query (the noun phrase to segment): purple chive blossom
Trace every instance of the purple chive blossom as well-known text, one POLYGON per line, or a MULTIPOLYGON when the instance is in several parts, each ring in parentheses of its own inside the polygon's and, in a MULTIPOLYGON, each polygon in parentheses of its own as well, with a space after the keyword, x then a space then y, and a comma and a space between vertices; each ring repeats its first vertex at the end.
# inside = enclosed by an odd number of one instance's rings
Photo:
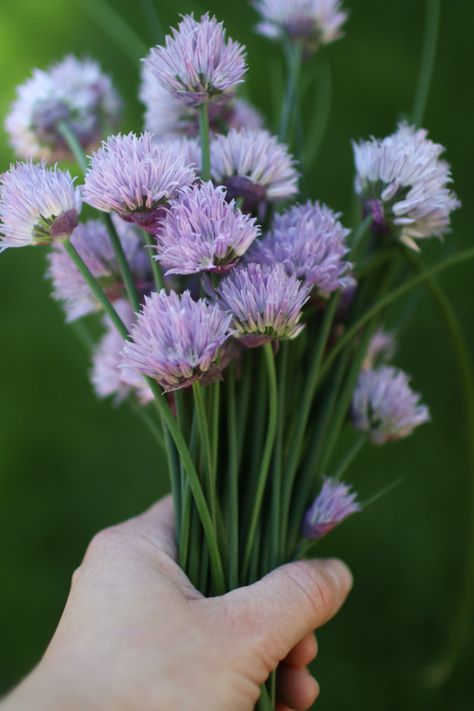
POLYGON ((159 145, 166 145, 172 153, 173 155, 182 157, 186 165, 197 171, 201 163, 201 147, 198 139, 194 137, 180 136, 171 136, 159 141, 156 136, 155 139, 159 145))
MULTIPOLYGON (((105 398, 113 396, 117 404, 123 401, 133 393, 137 396, 141 403, 145 404, 154 398, 143 377, 119 367, 124 340, 111 322, 105 317, 106 332, 99 343, 93 355, 93 363, 90 375, 92 384, 98 397, 105 398)), ((131 328, 135 320, 135 315, 128 301, 121 299, 114 303, 114 307, 127 328, 131 328)))
POLYGON ((381 235, 394 233, 410 248, 418 250, 417 240, 435 236, 440 237, 449 231, 450 213, 461 205, 456 196, 448 187, 452 180, 449 164, 439 158, 445 149, 427 138, 427 131, 401 123, 395 133, 381 140, 375 139, 353 144, 356 170, 355 190, 363 202, 365 213, 372 215, 374 232, 381 235))
POLYGON ((366 356, 363 363, 364 370, 369 370, 381 362, 386 362, 391 360, 395 354, 396 346, 396 341, 393 335, 380 328, 374 335, 370 341, 366 356))
POLYGON ((310 289, 317 289, 319 293, 325 295, 340 289, 344 289, 353 284, 353 279, 346 274, 352 266, 344 258, 348 251, 345 241, 348 232, 338 220, 339 216, 327 207, 318 203, 307 202, 303 205, 298 205, 285 212, 275 216, 272 231, 261 241, 255 244, 248 256, 249 261, 269 264, 282 263, 288 274, 301 278, 310 289))
POLYGON ((272 340, 286 340, 296 338, 305 327, 300 322, 303 307, 309 297, 309 292, 295 276, 289 276, 281 264, 269 266, 251 263, 236 268, 221 282, 217 290, 221 307, 232 314, 232 324, 243 344, 250 347, 258 346, 272 340))
POLYGON ((48 244, 56 240, 66 240, 77 226, 81 205, 79 189, 74 187, 74 180, 68 172, 60 170, 56 167, 48 168, 42 163, 38 165, 28 162, 16 164, 0 176, 0 251, 10 248, 41 244, 48 244))
POLYGON ((364 371, 360 374, 352 400, 352 421, 355 428, 368 434, 369 440, 373 443, 379 445, 409 436, 417 426, 429 421, 430 417, 428 408, 420 403, 420 395, 412 390, 409 385, 409 377, 405 372, 391 367, 386 366, 376 369, 364 371))
POLYGON ((176 29, 165 38, 165 45, 153 48, 145 62, 158 81, 176 98, 188 106, 196 106, 217 96, 231 92, 240 83, 247 68, 244 47, 231 39, 227 40, 223 24, 207 13, 197 22, 192 14, 184 16, 176 29))
POLYGON ((347 518, 353 514, 361 511, 361 506, 357 499, 357 495, 351 491, 351 487, 344 483, 330 478, 325 478, 320 492, 304 518, 302 532, 306 538, 318 540, 325 536, 347 518))
POLYGON ((145 304, 131 333, 131 340, 127 341, 122 352, 121 367, 140 375, 145 375, 157 381, 166 392, 185 387, 198 380, 218 377, 220 371, 216 364, 221 346, 233 334, 230 326, 231 316, 222 311, 219 306, 211 304, 202 299, 194 302, 188 290, 179 296, 176 292, 167 293, 163 290, 145 298, 145 304))
POLYGON ((131 134, 112 136, 91 157, 90 167, 86 175, 83 193, 85 201, 94 207, 105 212, 115 212, 123 219, 134 222, 151 231, 157 227, 163 214, 163 207, 183 188, 193 183, 196 177, 192 168, 186 164, 183 155, 175 153, 170 146, 155 143, 151 134, 145 133, 139 136, 131 134))
MULTIPOLYGON (((107 229, 99 220, 91 220, 78 226, 72 234, 71 242, 93 275, 105 291, 111 302, 120 299, 124 294, 124 286, 107 229)), ((53 294, 54 298, 63 303, 68 322, 99 310, 100 306, 94 298, 88 286, 61 244, 55 244, 48 257, 49 267, 47 275, 52 281, 54 289, 53 294)), ((120 238, 138 288, 149 278, 149 258, 140 240, 131 228, 127 229, 121 228, 120 238)))
MULTIPOLYGON (((139 96, 145 107, 144 125, 146 130, 154 134, 157 139, 161 140, 180 135, 195 137, 199 136, 199 113, 197 107, 188 107, 166 90, 152 72, 148 63, 144 62, 142 66, 142 78, 139 96)), ((237 128, 261 128, 263 124, 262 116, 252 105, 243 100, 224 95, 217 98, 209 103, 209 122, 211 131, 220 132, 224 129, 237 128)))
POLYGON ((5 127, 14 150, 23 159, 43 159, 49 162, 71 157, 69 149, 59 131, 59 122, 65 122, 85 150, 90 149, 99 141, 102 135, 104 123, 115 126, 120 116, 121 102, 108 76, 104 74, 97 63, 89 59, 79 59, 70 55, 43 71, 35 68, 31 77, 17 88, 17 96, 5 121, 5 127))
POLYGON ((257 31, 262 35, 272 39, 282 39, 285 35, 294 40, 303 41, 306 51, 316 51, 320 46, 333 42, 342 36, 342 26, 347 19, 347 13, 341 9, 341 0, 254 0, 253 5, 260 14, 262 19, 257 26, 257 31))
POLYGON ((226 200, 226 190, 222 186, 216 188, 209 182, 184 190, 176 200, 172 201, 157 235, 158 253, 157 259, 161 262, 167 274, 189 274, 205 271, 224 273, 234 266, 258 236, 260 231, 255 219, 243 214, 235 205, 233 201, 229 204, 226 200))
POLYGON ((264 130, 255 130, 247 129, 238 131, 233 129, 225 136, 217 136, 211 143, 211 157, 212 175, 215 182, 227 186, 229 198, 243 198, 250 209, 265 201, 280 201, 294 196, 298 190, 297 185, 298 177, 294 160, 290 155, 285 145, 278 143, 277 138, 264 130))

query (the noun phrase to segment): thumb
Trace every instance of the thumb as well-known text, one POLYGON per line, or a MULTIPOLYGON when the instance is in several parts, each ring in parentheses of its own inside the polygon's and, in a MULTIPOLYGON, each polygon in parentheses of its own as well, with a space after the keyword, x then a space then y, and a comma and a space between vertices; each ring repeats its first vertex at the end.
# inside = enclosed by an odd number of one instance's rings
POLYGON ((270 573, 257 583, 234 591, 226 596, 237 612, 240 621, 248 632, 254 632, 262 644, 270 647, 281 661, 297 643, 309 633, 323 625, 333 617, 343 604, 352 586, 352 576, 346 565, 340 561, 332 560, 312 560, 295 562, 283 566, 270 573))

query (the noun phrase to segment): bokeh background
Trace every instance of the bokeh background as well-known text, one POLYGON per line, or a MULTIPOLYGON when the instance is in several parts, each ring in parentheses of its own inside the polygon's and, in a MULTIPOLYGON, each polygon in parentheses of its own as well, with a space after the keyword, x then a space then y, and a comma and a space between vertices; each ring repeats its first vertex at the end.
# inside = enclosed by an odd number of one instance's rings
MULTIPOLYGON (((165 491, 165 469, 152 441, 128 411, 95 400, 88 383, 88 358, 49 295, 50 287, 44 279, 45 253, 39 249, 7 251, 0 259, 0 694, 21 678, 39 658, 53 631, 67 594, 71 573, 80 561, 88 541, 97 530, 140 511, 165 491)), ((320 633, 320 657, 314 667, 322 688, 319 710, 471 710, 474 706, 472 667, 474 647, 471 626, 460 665, 447 686, 433 690, 423 685, 424 669, 435 660, 446 641, 461 591, 467 548, 469 479, 462 391, 450 341, 430 300, 421 291, 403 335, 397 362, 414 375, 414 382, 432 409, 433 421, 409 440, 378 450, 367 450, 352 470, 352 480, 366 492, 375 492, 402 474, 404 484, 332 535, 321 546, 322 554, 343 556, 353 568, 356 584, 351 598, 341 616, 320 633)), ((346 38, 324 51, 332 70, 334 87, 331 117, 325 139, 310 177, 311 193, 351 217, 352 172, 350 138, 390 133, 397 119, 410 110, 420 57, 425 1, 382 3, 378 0, 346 1, 351 13, 346 38)), ((136 98, 141 44, 129 43, 128 53, 111 37, 112 25, 98 0, 2 0, 0 11, 0 116, 2 120, 14 95, 15 85, 25 79, 33 66, 44 67, 68 52, 92 55, 111 73, 128 104, 123 128, 141 128, 141 108, 136 98)), ((452 0, 443 8, 436 72, 425 121, 434 139, 448 146, 457 190, 465 206, 455 215, 453 233, 444 244, 434 243, 423 249, 427 262, 471 244, 474 209, 471 197, 473 146, 471 65, 474 4, 452 0)), ((247 2, 221 4, 216 0, 199 1, 224 19, 232 36, 248 45, 250 69, 246 89, 259 108, 272 114, 271 86, 278 83, 281 70, 279 49, 252 33, 255 15, 247 2)), ((474 353, 474 333, 472 329, 473 263, 467 263, 441 278, 463 324, 474 353)), ((111 3, 147 47, 154 43, 154 26, 142 16, 140 2, 115 0, 111 3)), ((156 0, 163 25, 176 22, 178 11, 192 10, 196 3, 156 0)), ((0 132, 0 169, 6 169, 12 157, 2 128, 0 132)), ((325 109, 311 95, 304 115, 325 109)), ((403 303, 391 317, 397 323, 409 306, 403 303)))

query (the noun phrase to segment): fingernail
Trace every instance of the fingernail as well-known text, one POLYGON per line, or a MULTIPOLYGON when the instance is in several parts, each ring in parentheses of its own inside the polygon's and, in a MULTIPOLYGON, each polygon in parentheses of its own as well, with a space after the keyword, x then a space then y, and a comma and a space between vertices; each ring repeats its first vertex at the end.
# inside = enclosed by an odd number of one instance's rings
POLYGON ((345 563, 338 559, 329 559, 320 561, 326 571, 333 579, 338 589, 344 590, 346 594, 350 591, 353 585, 353 577, 351 572, 345 563))

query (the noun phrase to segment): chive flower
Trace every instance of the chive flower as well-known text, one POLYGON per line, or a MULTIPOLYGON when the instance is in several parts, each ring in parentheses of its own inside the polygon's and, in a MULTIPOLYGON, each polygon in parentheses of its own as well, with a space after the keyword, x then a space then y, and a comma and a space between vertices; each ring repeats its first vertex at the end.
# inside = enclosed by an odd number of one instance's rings
POLYGON ((251 263, 244 266, 239 266, 223 279, 217 289, 220 306, 232 315, 232 324, 238 338, 248 347, 255 347, 272 340, 287 340, 296 338, 305 326, 300 322, 303 307, 309 297, 309 290, 293 275, 288 275, 282 264, 266 265, 251 263))
POLYGON ((412 390, 409 384, 409 376, 404 372, 389 366, 363 371, 360 375, 353 395, 351 412, 352 422, 356 429, 367 433, 369 440, 374 444, 379 445, 409 436, 416 427, 430 420, 429 409, 424 405, 420 404, 420 395, 412 390))
POLYGON ((254 8, 261 14, 261 19, 256 28, 260 34, 269 38, 280 40, 285 37, 302 42, 307 52, 314 52, 322 46, 330 43, 342 37, 342 25, 347 21, 347 14, 342 8, 341 0, 253 0, 254 8))
POLYGON ((80 190, 74 186, 74 180, 67 171, 59 170, 56 166, 49 168, 44 163, 38 164, 27 162, 12 165, 9 170, 0 176, 0 251, 12 248, 51 243, 55 241, 67 240, 77 225, 81 208, 80 190))
POLYGON ((451 212, 460 206, 460 202, 448 186, 452 181, 450 165, 439 157, 444 153, 444 147, 428 139, 426 130, 416 128, 402 122, 395 133, 381 140, 373 139, 353 144, 356 172, 355 188, 362 201, 365 213, 372 216, 372 228, 375 233, 382 236, 394 234, 409 247, 419 251, 417 241, 434 236, 440 237, 449 231, 451 212))
POLYGON ((215 187, 209 182, 185 189, 171 204, 157 235, 158 253, 157 258, 165 269, 167 274, 189 274, 205 271, 224 273, 233 267, 258 236, 260 231, 255 219, 243 214, 234 204, 226 202, 226 191, 224 187, 215 187))
POLYGON ((351 489, 349 485, 332 478, 325 478, 321 490, 304 518, 302 530, 304 536, 309 539, 318 540, 325 536, 346 519, 353 514, 361 511, 362 507, 357 500, 357 495, 351 489))
POLYGON ((178 28, 172 30, 172 34, 166 36, 164 46, 155 46, 145 60, 146 65, 167 91, 186 105, 193 107, 233 91, 241 81, 247 68, 244 47, 231 39, 227 39, 223 23, 206 13, 197 22, 192 14, 183 16, 178 28))
POLYGON ((173 151, 173 147, 165 144, 157 144, 149 132, 138 136, 134 134, 111 136, 103 143, 102 147, 91 156, 90 167, 85 176, 85 184, 83 190, 84 200, 97 209, 106 212, 115 212, 124 220, 133 222, 150 231, 155 230, 163 215, 163 209, 178 193, 181 189, 193 183, 196 177, 194 170, 186 164, 184 156, 173 151))
MULTIPOLYGON (((142 64, 141 81, 139 97, 145 107, 144 124, 146 130, 152 133, 160 140, 170 137, 183 135, 194 137, 199 136, 199 112, 197 107, 188 106, 165 89, 145 61, 142 64)), ((261 128, 263 124, 263 118, 259 111, 247 101, 228 95, 222 95, 210 102, 208 107, 210 129, 213 133, 227 131, 232 128, 238 129, 245 128, 261 128)))
POLYGON ((189 291, 179 294, 163 290, 145 298, 145 303, 130 336, 123 349, 121 367, 140 375, 145 375, 157 381, 166 392, 186 387, 199 380, 209 381, 220 376, 220 371, 217 363, 221 347, 232 334, 231 324, 231 316, 220 309, 218 305, 208 303, 205 299, 193 300, 189 291))
POLYGON ((72 158, 69 148, 60 131, 60 123, 66 124, 84 150, 89 150, 101 140, 105 125, 117 126, 121 111, 121 101, 108 75, 104 74, 97 63, 89 59, 81 59, 70 55, 45 70, 35 69, 31 77, 17 88, 17 96, 6 118, 5 127, 13 149, 21 159, 43 159, 49 162, 72 158))
POLYGON ((293 197, 298 191, 298 176, 295 166, 295 161, 284 144, 279 143, 277 138, 265 130, 244 129, 239 131, 232 129, 226 136, 218 135, 211 143, 211 170, 214 181, 227 187, 229 198, 243 198, 245 206, 244 210, 248 212, 260 203, 281 201, 293 197))
POLYGON ((297 205, 282 213, 275 215, 272 229, 263 240, 256 243, 249 254, 249 261, 269 264, 282 263, 289 275, 294 275, 303 281, 308 288, 315 289, 322 295, 327 295, 339 289, 344 289, 353 284, 353 279, 348 274, 352 265, 343 259, 348 251, 345 241, 348 232, 339 221, 339 215, 326 206, 308 201, 305 205, 297 205))

